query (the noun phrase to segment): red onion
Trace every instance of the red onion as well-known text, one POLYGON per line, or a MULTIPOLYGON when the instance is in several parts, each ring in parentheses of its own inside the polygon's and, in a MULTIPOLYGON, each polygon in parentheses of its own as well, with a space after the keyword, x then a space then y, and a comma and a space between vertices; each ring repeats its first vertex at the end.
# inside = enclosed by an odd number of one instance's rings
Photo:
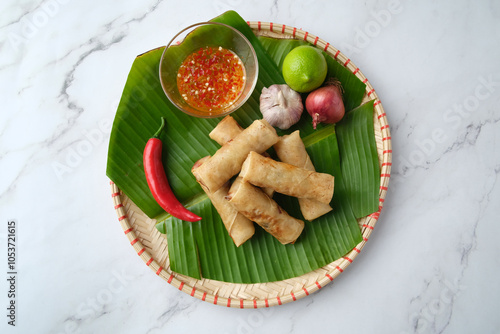
POLYGON ((342 98, 342 88, 340 82, 336 80, 327 82, 325 86, 318 88, 310 93, 307 97, 305 103, 306 109, 313 119, 313 127, 315 130, 318 123, 337 123, 342 119, 345 113, 345 110, 342 98))

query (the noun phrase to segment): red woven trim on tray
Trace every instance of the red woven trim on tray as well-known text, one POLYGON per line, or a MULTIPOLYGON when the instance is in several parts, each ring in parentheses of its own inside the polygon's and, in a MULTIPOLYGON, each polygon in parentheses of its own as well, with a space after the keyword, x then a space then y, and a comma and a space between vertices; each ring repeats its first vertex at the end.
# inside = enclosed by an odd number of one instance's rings
POLYGON ((278 304, 278 305, 282 305, 282 302, 279 296, 275 297, 277 298, 278 304))
POLYGON ((213 304, 217 304, 218 297, 217 293, 214 297, 214 299, 213 304))
POLYGON ((295 301, 297 300, 293 292, 290 293, 294 302, 295 301))
POLYGON ((305 32, 304 39, 305 42, 307 40, 308 32, 305 32))
POLYGON ((379 216, 381 211, 383 207, 384 206, 380 205, 379 204, 378 211, 375 212, 370 215, 369 216, 369 217, 373 217, 378 219, 378 215, 379 216))
POLYGON ((202 297, 202 301, 205 301, 207 294, 207 292, 204 292, 202 297))
POLYGON ((124 231, 124 234, 128 234, 129 233, 134 230, 133 229, 132 227, 124 231))
POLYGON ((343 65, 344 67, 348 67, 347 66, 350 62, 352 60, 348 59, 347 60, 343 65))
POLYGON ((322 287, 318 281, 315 282, 315 283, 318 288, 319 289, 323 288, 322 287))
POLYGON ((254 298, 253 303, 253 307, 256 308, 257 308, 257 302, 254 298))
POLYGON ((274 23, 270 22, 270 31, 273 31, 273 24, 274 23))
POLYGON ((182 291, 182 289, 185 283, 184 283, 182 280, 178 289, 181 291, 182 291))
POLYGON ((314 40, 313 45, 316 46, 319 39, 319 38, 317 35, 314 40))
POLYGON ((357 68, 351 73, 356 74, 358 71, 359 73, 359 68, 357 68))
POLYGON ((337 50, 337 51, 334 56, 334 59, 336 59, 336 61, 339 54, 340 54, 340 50, 337 50))
POLYGON ((146 265, 148 266, 153 262, 153 258, 151 257, 148 261, 147 263, 146 261, 146 265))
POLYGON ((306 295, 309 295, 309 291, 305 288, 302 289, 305 291, 306 295))
POLYGON ((343 272, 344 270, 338 266, 336 266, 336 268, 338 271, 343 272))
POLYGON ((156 272, 156 275, 160 275, 160 274, 163 269, 163 268, 161 265, 156 272))
POLYGON ((327 51, 328 47, 329 47, 330 43, 327 42, 324 48, 324 51, 327 51))
POLYGON ((242 299, 240 299, 240 308, 243 309, 244 307, 244 300, 242 299))
POLYGON ((124 215, 120 217, 119 216, 118 220, 121 221, 127 218, 127 215, 124 215))
POLYGON ((333 281, 333 277, 327 273, 325 276, 329 278, 330 281, 333 281))
POLYGON ((119 208, 123 207, 123 204, 121 203, 114 206, 114 208, 115 210, 119 208))
POLYGON ((228 298, 227 303, 227 307, 230 307, 231 305, 231 298, 228 298))
POLYGON ((265 305, 267 309, 269 307, 269 303, 267 297, 265 300, 265 305))
POLYGON ((145 248, 142 248, 137 254, 140 256, 145 250, 145 248))
POLYGON ((190 295, 191 296, 193 297, 196 291, 195 287, 193 287, 191 292, 190 295))

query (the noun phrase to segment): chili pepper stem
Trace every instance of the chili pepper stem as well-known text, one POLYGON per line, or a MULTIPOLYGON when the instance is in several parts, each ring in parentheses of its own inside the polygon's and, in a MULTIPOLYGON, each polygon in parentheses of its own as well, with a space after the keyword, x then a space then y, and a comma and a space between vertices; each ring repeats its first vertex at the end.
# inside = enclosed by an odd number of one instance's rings
POLYGON ((152 137, 153 138, 158 138, 161 133, 163 130, 165 126, 165 118, 163 117, 161 117, 161 125, 159 129, 157 131, 152 137))

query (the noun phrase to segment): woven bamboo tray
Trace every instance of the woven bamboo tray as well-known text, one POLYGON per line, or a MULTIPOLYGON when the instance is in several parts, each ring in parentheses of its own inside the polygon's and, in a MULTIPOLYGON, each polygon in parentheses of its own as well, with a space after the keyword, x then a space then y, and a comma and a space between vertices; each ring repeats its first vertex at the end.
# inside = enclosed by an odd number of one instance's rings
POLYGON ((227 307, 242 308, 258 308, 275 306, 298 300, 315 292, 331 282, 347 268, 359 254, 368 240, 379 217, 387 191, 391 171, 392 159, 391 137, 387 118, 382 105, 373 87, 360 70, 351 60, 334 47, 320 38, 300 29, 284 25, 257 21, 259 22, 247 22, 256 35, 262 35, 278 38, 289 38, 302 39, 325 51, 359 78, 367 86, 363 102, 374 100, 374 127, 381 173, 380 179, 379 208, 377 212, 358 220, 364 240, 343 257, 321 268, 298 277, 276 282, 253 284, 237 284, 205 279, 198 280, 193 278, 181 275, 170 270, 167 243, 167 238, 156 230, 154 221, 147 216, 111 181, 111 194, 120 225, 126 237, 136 253, 154 273, 176 288, 194 297, 213 304, 227 307))

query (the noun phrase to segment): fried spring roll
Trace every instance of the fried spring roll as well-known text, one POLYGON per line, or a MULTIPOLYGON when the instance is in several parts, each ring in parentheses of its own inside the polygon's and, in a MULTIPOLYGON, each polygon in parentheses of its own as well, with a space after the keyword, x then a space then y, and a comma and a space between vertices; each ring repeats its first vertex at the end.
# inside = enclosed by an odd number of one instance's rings
POLYGON ((285 244, 293 243, 300 235, 304 227, 304 222, 290 216, 273 200, 260 189, 243 180, 237 176, 230 189, 227 198, 232 205, 241 213, 251 220, 258 224, 277 239, 280 243, 285 244))
POLYGON ((307 198, 314 199, 323 203, 329 204, 333 196, 334 186, 334 178, 331 174, 314 172, 285 163, 276 161, 272 159, 263 157, 263 156, 254 152, 250 152, 242 165, 240 175, 245 180, 256 186, 273 188, 276 192, 299 198, 307 198))
POLYGON ((263 153, 277 142, 279 139, 275 129, 265 120, 255 120, 252 124, 231 140, 227 142, 211 157, 204 162, 197 170, 196 177, 198 182, 208 189, 211 192, 215 192, 231 178, 238 173, 249 152, 254 151, 258 153, 263 153))
MULTIPOLYGON (((289 135, 282 136, 278 142, 273 146, 278 156, 281 161, 311 171, 315 171, 315 168, 306 150, 303 142, 300 137, 299 130, 298 130, 289 135)), ((306 220, 313 220, 331 211, 332 209, 330 205, 313 199, 303 198, 298 199, 302 214, 306 220)))
MULTIPOLYGON (((225 227, 236 246, 238 247, 253 236, 255 232, 255 228, 253 222, 238 212, 234 206, 225 199, 228 194, 230 186, 229 182, 227 182, 214 193, 209 192, 207 188, 200 184, 203 189, 210 199, 213 205, 218 212, 225 227)), ((192 169, 192 173, 196 175, 196 171, 209 157, 207 156, 197 161, 192 169)))
MULTIPOLYGON (((209 134, 210 138, 217 142, 218 144, 222 146, 228 142, 241 133, 243 129, 231 115, 227 115, 223 120, 219 122, 215 128, 209 134)), ((262 189, 269 197, 273 198, 274 190, 270 188, 264 188, 262 189)), ((265 151, 262 155, 269 156, 265 151)))
POLYGON ((222 146, 229 141, 234 138, 244 130, 231 115, 227 115, 224 119, 220 121, 214 129, 209 133, 209 137, 216 142, 222 146))

